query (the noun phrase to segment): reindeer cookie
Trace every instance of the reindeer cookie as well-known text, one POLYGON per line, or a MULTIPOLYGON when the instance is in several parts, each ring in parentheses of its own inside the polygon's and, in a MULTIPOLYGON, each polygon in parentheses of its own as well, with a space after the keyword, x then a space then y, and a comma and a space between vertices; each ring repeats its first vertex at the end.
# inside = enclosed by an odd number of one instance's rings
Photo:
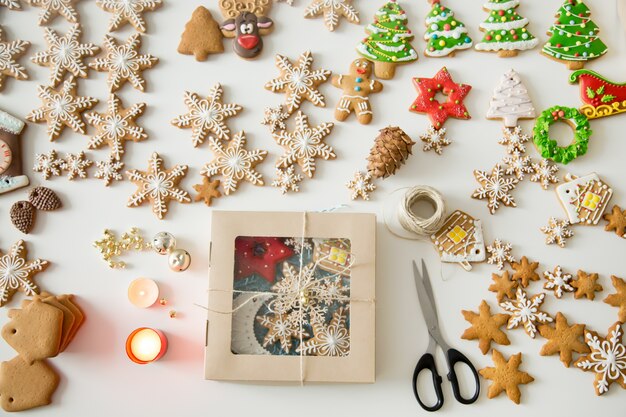
POLYGON ((351 63, 349 74, 345 75, 334 75, 332 78, 332 83, 336 88, 341 88, 343 92, 335 111, 335 118, 339 121, 345 121, 353 110, 360 124, 369 124, 372 119, 372 112, 368 94, 380 92, 383 87, 382 83, 376 81, 371 78, 372 70, 372 63, 365 59, 357 59, 351 63))
POLYGON ((265 15, 269 12, 272 5, 272 0, 220 0, 219 5, 221 12, 226 20, 220 25, 221 33, 227 38, 234 38, 233 45, 234 51, 241 57, 247 59, 252 59, 257 57, 261 51, 263 46, 262 35, 270 34, 273 30, 273 21, 265 15))

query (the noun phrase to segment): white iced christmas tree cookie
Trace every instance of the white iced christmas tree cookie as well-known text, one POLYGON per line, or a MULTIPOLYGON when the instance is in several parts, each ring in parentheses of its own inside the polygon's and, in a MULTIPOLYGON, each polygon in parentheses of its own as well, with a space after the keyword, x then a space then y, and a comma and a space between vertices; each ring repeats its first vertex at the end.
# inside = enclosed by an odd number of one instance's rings
POLYGON ((518 125, 518 119, 532 119, 536 117, 535 109, 529 96, 528 91, 517 72, 511 69, 502 76, 499 84, 494 91, 493 95, 490 102, 490 107, 486 114, 487 119, 502 119, 505 127, 514 128, 518 125))

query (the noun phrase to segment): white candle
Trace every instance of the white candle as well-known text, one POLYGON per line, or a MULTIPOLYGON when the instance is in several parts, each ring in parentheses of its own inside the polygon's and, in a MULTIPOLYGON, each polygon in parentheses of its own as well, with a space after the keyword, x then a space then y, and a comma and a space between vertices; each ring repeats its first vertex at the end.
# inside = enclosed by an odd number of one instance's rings
POLYGON ((142 308, 146 308, 151 306, 157 301, 159 294, 159 288, 155 281, 147 278, 138 278, 131 282, 128 288, 128 298, 131 303, 137 307, 142 308))
POLYGON ((139 364, 146 364, 160 359, 165 353, 167 349, 167 339, 161 331, 149 328, 139 328, 132 332, 129 336, 126 342, 126 350, 127 354, 132 361, 139 364))

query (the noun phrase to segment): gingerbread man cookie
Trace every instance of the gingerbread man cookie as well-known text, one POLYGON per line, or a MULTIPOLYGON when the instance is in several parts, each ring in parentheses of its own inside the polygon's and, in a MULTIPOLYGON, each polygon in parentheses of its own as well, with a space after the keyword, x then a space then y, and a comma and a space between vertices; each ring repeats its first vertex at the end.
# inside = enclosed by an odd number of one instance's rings
POLYGON ((334 75, 331 81, 334 86, 343 90, 343 93, 337 106, 335 112, 335 118, 339 121, 343 121, 354 111, 360 124, 369 124, 372 119, 372 112, 369 100, 369 94, 382 91, 383 84, 371 78, 373 66, 371 62, 365 59, 355 59, 350 66, 349 74, 345 75, 334 75))

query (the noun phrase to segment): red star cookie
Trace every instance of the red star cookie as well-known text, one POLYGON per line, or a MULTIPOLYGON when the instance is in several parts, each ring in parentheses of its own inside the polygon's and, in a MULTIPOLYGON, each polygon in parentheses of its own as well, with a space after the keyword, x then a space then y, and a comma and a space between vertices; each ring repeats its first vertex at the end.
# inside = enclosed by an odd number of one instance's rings
POLYGON ((274 283, 276 272, 276 264, 290 257, 294 254, 293 250, 284 244, 281 239, 273 237, 237 237, 235 244, 235 279, 238 280, 248 277, 255 273, 260 275, 270 283, 274 283))
POLYGON ((463 102, 472 87, 465 84, 458 84, 453 81, 446 67, 444 67, 432 78, 413 78, 413 84, 418 92, 418 96, 412 104, 409 110, 418 113, 427 113, 433 125, 436 129, 441 128, 448 117, 452 117, 462 119, 470 119, 470 116, 463 102), (447 96, 447 101, 443 103, 439 103, 435 98, 438 91, 447 96))

